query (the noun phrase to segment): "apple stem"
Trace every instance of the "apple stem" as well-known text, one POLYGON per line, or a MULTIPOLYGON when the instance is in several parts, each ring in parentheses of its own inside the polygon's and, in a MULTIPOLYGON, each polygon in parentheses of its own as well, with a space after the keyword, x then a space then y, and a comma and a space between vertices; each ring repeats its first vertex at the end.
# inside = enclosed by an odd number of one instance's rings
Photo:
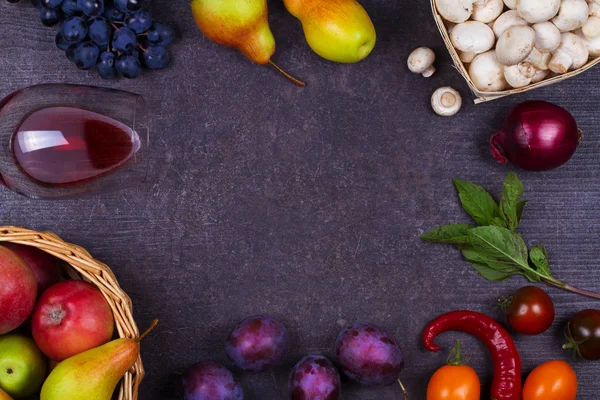
POLYGON ((400 379, 398 379, 398 382, 404 394, 404 400, 408 400, 408 393, 406 389, 400 379))
POLYGON ((301 87, 307 86, 306 85, 306 83, 294 77, 287 72, 281 68, 271 60, 267 62, 275 69, 292 82, 297 85, 301 87))
POLYGON ((139 343, 142 339, 143 339, 157 326, 159 321, 158 319, 154 319, 149 328, 138 338, 134 340, 139 343))

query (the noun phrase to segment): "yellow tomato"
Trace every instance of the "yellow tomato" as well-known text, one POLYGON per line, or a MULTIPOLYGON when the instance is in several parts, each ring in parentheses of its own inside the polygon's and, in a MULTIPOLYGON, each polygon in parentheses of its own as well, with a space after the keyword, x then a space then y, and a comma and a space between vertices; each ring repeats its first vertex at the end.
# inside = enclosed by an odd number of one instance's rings
POLYGON ((446 365, 436 371, 430 380, 427 389, 427 400, 480 400, 480 381, 475 371, 471 367, 462 365, 457 366, 451 365, 446 365))
POLYGON ((575 400, 577 391, 577 378, 575 373, 569 364, 563 361, 550 361, 536 367, 530 374, 525 383, 523 390, 523 400, 575 400))

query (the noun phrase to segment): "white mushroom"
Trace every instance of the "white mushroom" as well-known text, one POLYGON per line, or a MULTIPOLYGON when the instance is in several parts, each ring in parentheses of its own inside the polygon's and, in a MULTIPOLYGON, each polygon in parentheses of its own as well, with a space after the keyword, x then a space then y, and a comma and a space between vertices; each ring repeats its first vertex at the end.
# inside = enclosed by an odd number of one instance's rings
POLYGON ((472 62, 473 60, 477 55, 477 54, 473 52, 469 52, 457 51, 458 55, 460 59, 464 64, 468 64, 472 62))
POLYGON ((583 31, 579 30, 575 32, 584 42, 589 53, 590 57, 600 57, 600 36, 590 39, 586 38, 582 32, 583 31))
POLYGON ((431 98, 431 104, 433 109, 438 115, 443 116, 451 116, 456 114, 460 110, 462 103, 462 99, 460 94, 454 89, 450 87, 441 87, 434 92, 431 98))
POLYGON ((578 29, 583 26, 589 15, 588 3, 584 0, 562 0, 558 15, 551 20, 557 28, 562 32, 567 32, 578 29))
POLYGON ((510 27, 515 26, 521 25, 523 26, 528 25, 528 22, 521 18, 516 10, 509 10, 498 17, 494 23, 493 28, 494 33, 497 39, 510 27))
POLYGON ((517 0, 504 0, 505 6, 512 10, 515 10, 517 7, 517 0))
POLYGON ((516 88, 520 88, 529 85, 536 72, 536 68, 531 64, 527 62, 522 62, 518 64, 511 66, 504 66, 504 76, 507 82, 511 87, 516 88))
POLYGON ((554 17, 558 12, 561 4, 561 0, 516 0, 517 10, 520 16, 530 23, 537 23, 547 21, 554 17))
POLYGON ((421 47, 416 49, 410 54, 407 62, 409 70, 414 73, 418 74, 422 74, 422 76, 427 78, 433 75, 436 69, 433 65, 435 58, 435 53, 430 49, 426 47, 421 47))
POLYGON ((552 57, 552 53, 541 53, 538 49, 534 48, 527 58, 522 62, 526 62, 532 64, 536 69, 541 70, 548 70, 548 66, 550 61, 552 57))
POLYGON ((451 42, 455 48, 461 51, 467 52, 482 53, 492 48, 495 41, 494 33, 486 24, 476 21, 468 21, 455 26, 450 35, 451 42))
POLYGON ((451 30, 457 25, 455 23, 445 20, 443 21, 446 28, 448 34, 450 34, 451 30))
POLYGON ((587 20, 582 27, 582 31, 586 38, 591 39, 600 36, 600 17, 594 16, 590 16, 587 20))
POLYGON ((600 3, 599 3, 593 2, 595 3, 588 3, 589 15, 592 16, 599 16, 600 18, 600 3))
POLYGON ((550 72, 549 70, 536 70, 536 72, 531 81, 532 84, 537 83, 543 80, 547 77, 550 72))
POLYGON ((561 38, 561 34, 557 27, 553 23, 549 22, 542 22, 533 25, 532 27, 536 33, 535 46, 540 52, 551 52, 557 49, 560 44, 561 38))
POLYGON ((504 65, 515 65, 525 60, 534 48, 535 36, 535 32, 530 26, 513 26, 505 31, 500 37, 496 45, 496 51, 499 62, 504 65))
POLYGON ((504 77, 504 67, 497 59, 495 50, 490 50, 490 51, 477 55, 469 67, 469 75, 476 89, 482 92, 488 92, 503 91, 508 85, 504 77))
POLYGON ((589 57, 589 53, 584 40, 580 37, 570 32, 562 33, 561 43, 558 49, 553 52, 553 57, 549 65, 549 69, 555 73, 562 74, 570 70, 574 70, 582 67, 587 61, 589 57))
POLYGON ((478 0, 474 5, 474 6, 471 18, 476 21, 487 23, 492 22, 498 18, 504 9, 504 5, 503 0, 478 0))
POLYGON ((436 7, 440 15, 445 19, 451 22, 458 23, 464 22, 468 20, 471 16, 473 9, 473 3, 478 0, 436 0, 436 7))

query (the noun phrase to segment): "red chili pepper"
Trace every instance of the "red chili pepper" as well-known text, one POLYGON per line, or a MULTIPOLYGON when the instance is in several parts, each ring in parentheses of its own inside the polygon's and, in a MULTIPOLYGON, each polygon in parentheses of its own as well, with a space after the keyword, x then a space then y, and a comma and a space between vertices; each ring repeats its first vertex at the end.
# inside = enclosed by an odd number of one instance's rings
POLYGON ((441 349, 434 342, 437 335, 449 330, 466 332, 475 336, 485 344, 491 355, 494 366, 494 376, 490 395, 492 400, 521 400, 521 360, 517 349, 509 333, 495 320, 483 314, 469 311, 455 311, 440 316, 430 323, 425 329, 423 336, 424 345, 430 351, 436 352, 441 349))

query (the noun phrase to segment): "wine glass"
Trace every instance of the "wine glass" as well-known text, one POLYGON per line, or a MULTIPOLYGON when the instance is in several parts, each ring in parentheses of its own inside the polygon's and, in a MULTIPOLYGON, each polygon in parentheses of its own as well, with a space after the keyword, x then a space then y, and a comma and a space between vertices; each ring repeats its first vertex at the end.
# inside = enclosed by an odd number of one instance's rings
POLYGON ((124 91, 89 86, 62 84, 44 84, 16 91, 0 101, 0 183, 17 193, 33 198, 55 199, 81 196, 87 194, 117 190, 131 187, 144 181, 146 175, 149 132, 146 119, 144 101, 140 95, 124 91))

